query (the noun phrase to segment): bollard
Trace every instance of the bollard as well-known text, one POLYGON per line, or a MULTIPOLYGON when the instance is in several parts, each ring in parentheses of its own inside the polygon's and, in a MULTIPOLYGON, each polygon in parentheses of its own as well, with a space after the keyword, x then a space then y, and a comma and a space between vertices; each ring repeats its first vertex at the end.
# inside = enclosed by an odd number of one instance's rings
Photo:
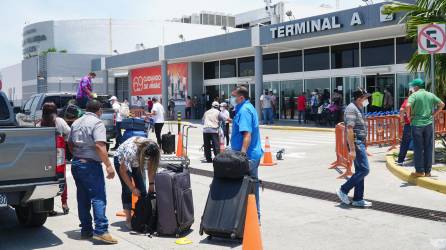
POLYGON ((178 111, 177 114, 178 130, 178 134, 180 134, 181 130, 181 122, 182 118, 181 114, 182 115, 180 111, 178 111))

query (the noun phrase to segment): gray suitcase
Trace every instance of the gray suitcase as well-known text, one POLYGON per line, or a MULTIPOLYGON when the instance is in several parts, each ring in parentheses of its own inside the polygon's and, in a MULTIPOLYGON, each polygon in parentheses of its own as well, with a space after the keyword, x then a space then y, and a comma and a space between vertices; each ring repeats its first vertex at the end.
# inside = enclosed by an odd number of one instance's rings
POLYGON ((177 237, 184 232, 189 230, 194 221, 194 209, 189 170, 179 165, 168 165, 166 169, 156 174, 155 179, 155 186, 157 201, 158 218, 157 225, 157 233, 160 235, 174 235, 177 237))

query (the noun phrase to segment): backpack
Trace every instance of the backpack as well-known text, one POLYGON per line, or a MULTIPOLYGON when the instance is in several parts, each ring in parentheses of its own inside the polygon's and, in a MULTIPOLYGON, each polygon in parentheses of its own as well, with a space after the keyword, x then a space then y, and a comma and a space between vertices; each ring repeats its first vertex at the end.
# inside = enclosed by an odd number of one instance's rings
POLYGON ((121 114, 122 118, 127 118, 130 114, 130 110, 127 104, 121 103, 120 106, 119 113, 121 114))
POLYGON ((152 234, 156 229, 157 220, 156 205, 156 196, 154 193, 150 193, 144 197, 140 197, 136 203, 135 207, 134 212, 131 219, 131 225, 133 230, 145 234, 152 234))

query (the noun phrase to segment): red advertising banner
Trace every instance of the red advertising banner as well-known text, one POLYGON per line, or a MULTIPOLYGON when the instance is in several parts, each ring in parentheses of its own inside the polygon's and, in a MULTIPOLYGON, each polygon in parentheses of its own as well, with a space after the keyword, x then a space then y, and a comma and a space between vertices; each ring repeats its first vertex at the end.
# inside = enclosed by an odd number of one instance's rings
POLYGON ((133 69, 131 72, 132 81, 131 82, 131 96, 161 95, 161 88, 162 84, 161 75, 161 69, 160 65, 155 67, 141 68, 137 69, 133 69))

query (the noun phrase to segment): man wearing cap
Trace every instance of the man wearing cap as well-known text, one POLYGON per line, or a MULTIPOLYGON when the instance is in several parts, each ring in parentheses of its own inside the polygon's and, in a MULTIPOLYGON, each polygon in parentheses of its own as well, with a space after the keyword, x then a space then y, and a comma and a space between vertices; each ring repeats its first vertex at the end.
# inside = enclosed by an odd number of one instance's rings
POLYGON ((425 90, 425 82, 421 79, 415 79, 409 83, 410 90, 414 93, 409 98, 406 107, 406 113, 410 113, 412 132, 412 137, 414 141, 414 153, 415 171, 411 175, 415 177, 431 176, 433 143, 433 117, 437 116, 439 112, 443 109, 445 105, 436 95, 425 90), (434 105, 437 108, 434 112, 434 105))
POLYGON ((372 203, 363 199, 364 189, 364 180, 369 172, 369 166, 366 149, 367 126, 366 123, 363 110, 369 103, 368 99, 371 95, 364 90, 358 88, 353 94, 354 101, 347 106, 345 110, 344 119, 346 130, 345 130, 347 141, 349 156, 354 162, 355 172, 337 192, 338 197, 344 204, 351 205, 358 207, 370 207, 372 203), (356 189, 354 191, 353 201, 350 201, 348 194, 352 188, 356 189))
POLYGON ((88 75, 83 77, 79 83, 76 98, 77 103, 80 108, 85 109, 88 101, 97 97, 98 96, 94 93, 92 91, 91 81, 97 76, 94 72, 90 72, 88 75))
POLYGON ((203 133, 204 151, 206 160, 208 163, 212 162, 211 149, 211 145, 215 156, 220 152, 220 148, 218 132, 219 128, 219 123, 222 119, 220 116, 219 106, 220 106, 218 102, 214 101, 211 108, 205 112, 202 119, 203 123, 203 133))
POLYGON ((116 96, 112 96, 109 100, 111 102, 112 108, 115 114, 115 145, 113 149, 116 150, 119 146, 121 143, 122 136, 121 132, 121 128, 122 116, 120 111, 121 109, 121 105, 119 102, 117 97, 116 96))

